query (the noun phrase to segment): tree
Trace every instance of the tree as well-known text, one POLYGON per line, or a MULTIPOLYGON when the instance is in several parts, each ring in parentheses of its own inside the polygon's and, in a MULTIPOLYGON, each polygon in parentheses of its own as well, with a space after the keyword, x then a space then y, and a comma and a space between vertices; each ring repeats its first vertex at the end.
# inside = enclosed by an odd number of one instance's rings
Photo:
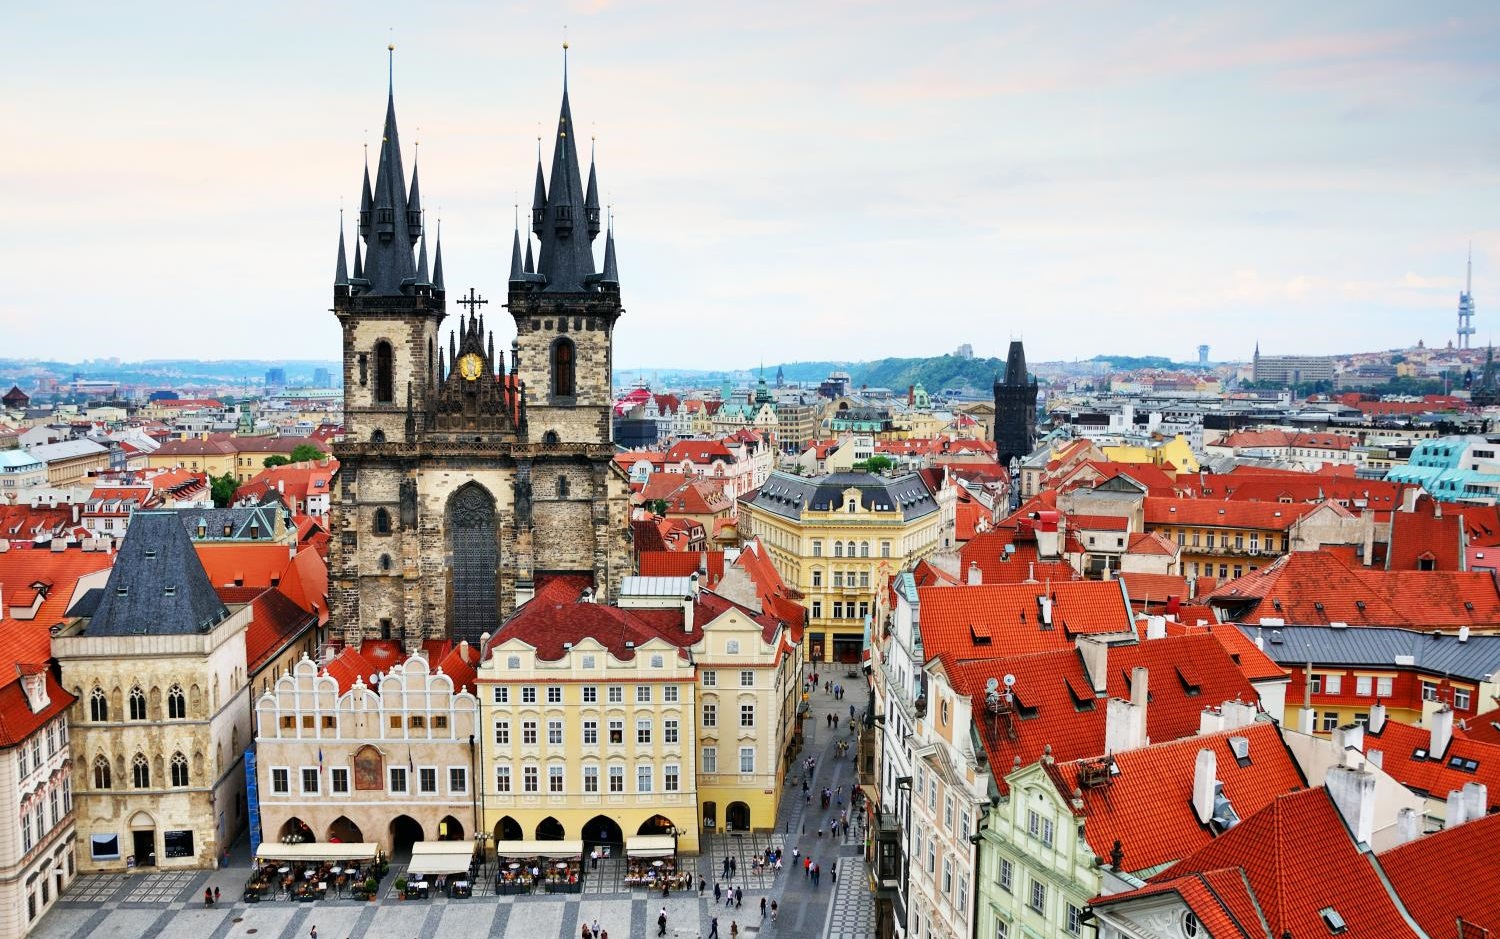
POLYGON ((263 464, 264 468, 271 468, 288 464, 321 460, 327 455, 313 444, 299 444, 291 452, 290 456, 274 455, 264 459, 263 464))
POLYGON ((655 516, 664 517, 668 514, 669 504, 667 500, 663 499, 656 499, 646 503, 655 516))
POLYGON ((232 473, 227 473, 218 477, 210 477, 212 498, 216 507, 226 507, 230 505, 238 488, 238 481, 232 473))
POLYGON ((866 460, 855 463, 852 468, 856 471, 875 473, 882 473, 893 467, 895 463, 889 458, 882 455, 875 455, 866 460))

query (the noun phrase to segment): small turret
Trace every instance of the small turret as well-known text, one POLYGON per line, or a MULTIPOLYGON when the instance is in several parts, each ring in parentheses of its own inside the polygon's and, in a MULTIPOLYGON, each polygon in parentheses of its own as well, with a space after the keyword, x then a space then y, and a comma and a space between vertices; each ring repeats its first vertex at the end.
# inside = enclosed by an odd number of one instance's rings
POLYGON ((441 247, 441 222, 439 218, 435 249, 435 253, 432 280, 432 285, 436 296, 442 297, 445 292, 443 277, 443 271, 441 247))
POLYGON ((421 210, 418 177, 418 166, 414 166, 406 209, 406 221, 409 235, 414 239, 423 236, 423 215, 421 210))
POLYGON ((600 279, 602 283, 618 285, 619 281, 613 233, 612 221, 607 234, 602 274, 600 279))
POLYGON ((340 232, 339 236, 336 265, 335 288, 347 288, 349 284, 346 256, 344 233, 342 225, 342 212, 341 215, 340 232))
POLYGON ((591 161, 584 205, 588 231, 591 240, 599 235, 601 228, 600 209, 594 157, 591 151, 591 161))
POLYGON ((522 281, 526 272, 523 264, 518 223, 513 238, 513 245, 509 279, 512 282, 522 281))

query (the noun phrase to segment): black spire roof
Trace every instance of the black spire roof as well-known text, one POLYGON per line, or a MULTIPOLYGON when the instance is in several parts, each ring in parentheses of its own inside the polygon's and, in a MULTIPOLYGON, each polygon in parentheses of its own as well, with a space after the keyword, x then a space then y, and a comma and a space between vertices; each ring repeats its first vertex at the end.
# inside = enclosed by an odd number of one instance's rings
POLYGON ((436 294, 441 297, 445 291, 443 279, 443 271, 441 247, 441 219, 439 219, 435 247, 434 264, 432 278, 432 286, 436 294))
POLYGON ((228 611, 214 591, 177 510, 139 510, 134 514, 99 603, 83 634, 89 636, 190 635, 208 632, 228 616, 228 611))
POLYGON ((360 228, 367 247, 363 274, 369 285, 364 292, 373 296, 395 296, 410 292, 417 276, 414 252, 421 231, 419 197, 414 176, 410 201, 407 194, 396 118, 392 85, 388 89, 388 101, 375 177, 374 191, 371 196, 367 168, 365 194, 362 198, 360 228))
POLYGON ((336 265, 335 286, 347 286, 349 282, 348 274, 343 226, 341 218, 338 248, 336 265))
MULTIPOLYGON (((539 212, 537 208, 543 194, 539 162, 536 198, 533 209, 533 228, 540 240, 536 272, 545 279, 545 292, 584 292, 596 278, 591 242, 599 232, 597 194, 590 200, 583 184, 576 143, 576 128, 571 113, 565 70, 564 86, 548 188, 539 212)), ((597 183, 591 171, 591 181, 596 191, 597 183)))
POLYGON ((1023 343, 1019 341, 1012 341, 1009 347, 1005 375, 1003 384, 1011 386, 1023 385, 1027 383, 1027 371, 1023 343))

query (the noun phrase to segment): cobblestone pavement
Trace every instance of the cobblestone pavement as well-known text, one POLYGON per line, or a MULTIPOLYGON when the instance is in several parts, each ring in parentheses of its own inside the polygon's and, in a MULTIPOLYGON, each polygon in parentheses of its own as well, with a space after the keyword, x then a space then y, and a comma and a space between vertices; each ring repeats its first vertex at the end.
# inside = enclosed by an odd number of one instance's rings
POLYGON ((731 923, 738 924, 740 939, 865 939, 874 935, 874 912, 857 835, 829 836, 826 823, 845 805, 854 782, 853 757, 835 758, 837 740, 848 739, 847 729, 834 733, 825 722, 830 712, 847 719, 850 699, 839 701, 819 690, 812 695, 807 752, 818 754, 807 801, 803 800, 801 763, 790 774, 774 831, 703 837, 701 856, 682 860, 704 876, 709 887, 700 898, 695 890, 675 892, 666 898, 622 886, 621 861, 605 862, 579 895, 496 896, 480 883, 472 899, 405 901, 395 896, 393 885, 401 867, 394 864, 382 895, 375 903, 341 899, 302 903, 271 901, 250 905, 238 902, 249 868, 243 844, 236 860, 224 870, 80 876, 32 932, 37 939, 116 939, 125 935, 179 939, 304 939, 315 926, 321 939, 400 939, 446 935, 524 939, 578 937, 581 924, 596 920, 617 939, 655 936, 657 914, 666 908, 671 939, 707 939, 716 917, 719 936, 729 939, 731 923), (726 854, 736 859, 735 885, 744 889, 743 906, 735 910, 713 902, 712 889, 726 854), (794 849, 818 862, 826 872, 816 886, 792 860, 794 849), (784 870, 756 869, 751 860, 772 847, 784 850, 784 870), (819 806, 819 791, 842 786, 843 802, 824 811, 819 806), (204 887, 219 887, 225 902, 214 908, 202 907, 204 887), (760 898, 778 900, 778 917, 760 920, 760 898), (836 862, 840 871, 836 882, 830 872, 836 862))

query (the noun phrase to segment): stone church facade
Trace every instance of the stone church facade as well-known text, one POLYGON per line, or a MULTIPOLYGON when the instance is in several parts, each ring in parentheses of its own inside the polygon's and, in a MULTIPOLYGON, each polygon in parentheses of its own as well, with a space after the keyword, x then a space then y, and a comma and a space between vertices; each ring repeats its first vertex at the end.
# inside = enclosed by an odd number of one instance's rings
POLYGON ((628 566, 626 476, 612 463, 612 335, 621 310, 612 231, 606 238, 602 269, 596 272, 592 241, 602 232, 595 171, 591 164, 585 189, 565 84, 549 178, 538 161, 530 234, 516 233, 506 304, 516 329, 508 360, 485 321, 482 298, 470 291, 456 329, 441 335, 448 309, 439 242, 430 269, 417 172, 405 177, 392 95, 388 99, 382 146, 373 177, 366 167, 352 271, 340 235, 333 308, 343 335, 346 440, 334 448, 342 467, 333 520, 331 603, 348 643, 380 637, 402 640, 412 650, 425 638, 478 641, 531 595, 538 578, 556 574, 588 575, 599 599, 614 599, 628 566))

